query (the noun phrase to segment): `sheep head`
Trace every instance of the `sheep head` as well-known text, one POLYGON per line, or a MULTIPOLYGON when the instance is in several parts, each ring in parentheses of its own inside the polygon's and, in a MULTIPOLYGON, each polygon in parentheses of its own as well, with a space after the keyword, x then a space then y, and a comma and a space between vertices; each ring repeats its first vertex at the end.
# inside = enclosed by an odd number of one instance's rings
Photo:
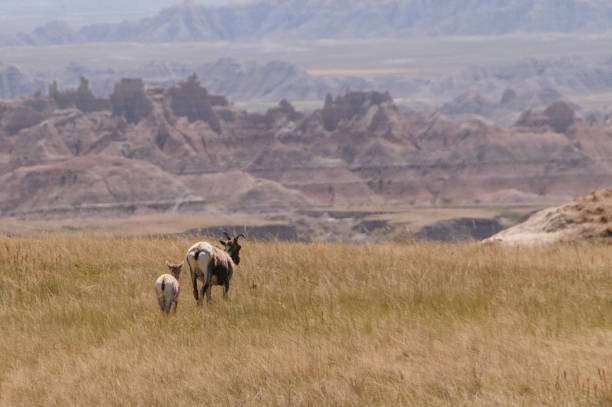
POLYGON ((240 252, 241 247, 238 241, 240 237, 246 238, 246 236, 242 233, 237 236, 232 238, 227 232, 223 232, 227 240, 220 240, 219 242, 224 246, 225 250, 230 256, 235 264, 238 265, 240 262, 239 250, 240 252))
POLYGON ((179 264, 172 264, 167 260, 166 259, 166 264, 171 274, 178 280, 183 266, 184 262, 182 262, 179 264))

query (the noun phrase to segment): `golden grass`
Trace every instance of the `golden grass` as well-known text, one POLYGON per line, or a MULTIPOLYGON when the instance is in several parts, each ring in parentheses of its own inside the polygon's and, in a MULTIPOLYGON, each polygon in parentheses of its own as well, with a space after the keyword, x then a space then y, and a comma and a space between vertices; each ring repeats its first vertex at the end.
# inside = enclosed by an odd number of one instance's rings
POLYGON ((58 405, 67 406, 112 405, 137 406, 178 405, 471 405, 612 405, 612 252, 609 246, 585 247, 558 245, 535 248, 503 247, 479 245, 405 244, 368 245, 261 243, 246 241, 228 301, 221 299, 221 288, 213 288, 213 303, 198 309, 192 296, 187 271, 181 276, 182 291, 177 314, 166 317, 159 312, 153 288, 155 278, 165 270, 164 260, 179 261, 192 241, 59 236, 42 239, 0 238, 0 406, 58 405))

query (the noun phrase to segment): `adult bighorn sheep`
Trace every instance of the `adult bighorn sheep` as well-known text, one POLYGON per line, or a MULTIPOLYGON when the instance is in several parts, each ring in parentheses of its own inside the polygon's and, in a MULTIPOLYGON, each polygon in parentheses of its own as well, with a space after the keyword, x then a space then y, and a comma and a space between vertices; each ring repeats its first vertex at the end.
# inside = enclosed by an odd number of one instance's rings
POLYGON ((178 302, 178 298, 180 290, 179 279, 180 273, 184 262, 177 264, 171 264, 166 260, 166 264, 171 274, 162 274, 156 281, 155 286, 158 302, 162 312, 169 313, 173 303, 174 305, 174 312, 176 313, 178 302))
POLYGON ((239 251, 241 247, 237 240, 241 237, 246 238, 242 233, 232 239, 227 232, 223 232, 227 240, 220 240, 220 243, 224 246, 224 250, 213 246, 207 242, 200 242, 196 243, 187 251, 186 260, 189 267, 193 286, 193 293, 198 305, 202 305, 205 292, 208 303, 211 299, 211 289, 212 285, 223 285, 223 297, 226 298, 229 290, 230 282, 234 270, 234 266, 240 263, 239 251), (198 279, 202 280, 203 284, 199 298, 197 282, 198 279))

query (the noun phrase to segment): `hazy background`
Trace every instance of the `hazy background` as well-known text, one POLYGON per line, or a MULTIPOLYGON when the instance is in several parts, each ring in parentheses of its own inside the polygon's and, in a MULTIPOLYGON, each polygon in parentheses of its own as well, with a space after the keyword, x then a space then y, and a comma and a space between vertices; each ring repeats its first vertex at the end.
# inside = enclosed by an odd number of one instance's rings
MULTIPOLYGON (((608 185, 612 176, 612 107, 612 2, 593 0, 262 0, 241 3, 233 1, 63 1, 56 2, 4 1, 0 11, 0 213, 50 217, 168 212, 267 213, 293 234, 319 238, 362 239, 374 227, 383 236, 416 232, 434 219, 423 214, 406 216, 395 209, 447 206, 452 217, 493 216, 482 225, 487 231, 509 225, 537 206, 563 202, 608 185), (358 208, 358 212, 341 213, 336 224, 322 214, 358 208), (519 211, 505 211, 503 205, 522 206, 519 211)), ((460 218, 454 228, 477 224, 460 218)))
MULTIPOLYGON (((100 22, 118 22, 123 20, 141 18, 153 15, 161 9, 177 3, 171 0, 133 0, 129 1, 111 0, 101 2, 93 0, 48 0, 44 1, 28 0, 3 0, 0 4, 0 34, 13 34, 19 31, 26 31, 53 20, 62 20, 75 26, 100 22)), ((240 0, 192 0, 198 4, 216 6, 236 3, 240 0)))
POLYGON ((0 98, 12 99, 46 89, 55 79, 61 88, 76 88, 81 74, 89 78, 94 95, 107 96, 121 77, 142 77, 146 82, 168 87, 195 71, 206 87, 251 110, 263 111, 285 97, 306 111, 316 108, 327 93, 340 94, 347 89, 389 91, 404 109, 431 112, 440 110, 455 121, 474 118, 503 125, 513 123, 524 108, 542 107, 564 97, 586 112, 605 110, 612 101, 612 54, 609 49, 612 20, 612 3, 594 0, 468 0, 440 0, 434 1, 396 0, 372 1, 360 0, 266 0, 243 2, 232 0, 206 0, 179 2, 170 0, 134 1, 8 1, 0 4, 0 98), (509 88, 522 102, 500 110, 498 103, 509 88))

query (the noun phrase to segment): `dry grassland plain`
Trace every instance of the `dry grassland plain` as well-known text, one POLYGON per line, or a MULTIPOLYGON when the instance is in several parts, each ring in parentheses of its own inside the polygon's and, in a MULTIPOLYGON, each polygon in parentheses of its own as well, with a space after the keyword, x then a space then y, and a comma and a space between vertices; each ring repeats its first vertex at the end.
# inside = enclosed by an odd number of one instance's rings
POLYGON ((188 271, 182 271, 178 314, 161 315, 153 289, 155 278, 165 271, 164 260, 180 261, 193 240, 140 238, 127 239, 85 236, 0 239, 0 406, 60 405, 71 406, 308 405, 312 406, 439 405, 591 405, 612 405, 612 251, 610 246, 553 245, 536 248, 503 247, 477 244, 451 245, 408 242, 401 244, 351 245, 322 243, 302 244, 245 241, 227 302, 222 299, 220 287, 213 288, 213 303, 198 309, 192 295, 188 271))
POLYGON ((435 78, 474 66, 498 66, 530 58, 550 60, 571 56, 591 60, 608 60, 610 53, 609 45, 612 34, 551 34, 525 35, 517 34, 498 36, 444 36, 405 38, 386 38, 293 41, 287 40, 194 42, 146 43, 115 42, 33 46, 0 46, 4 64, 14 64, 27 71, 34 73, 40 71, 40 60, 45 61, 45 70, 60 71, 66 68, 67 61, 76 61, 91 69, 131 69, 148 64, 152 61, 189 63, 195 65, 214 62, 221 58, 234 58, 243 62, 254 61, 261 63, 277 60, 290 62, 316 74, 326 73, 347 74, 363 71, 371 73, 381 70, 404 73, 409 77, 435 78))

